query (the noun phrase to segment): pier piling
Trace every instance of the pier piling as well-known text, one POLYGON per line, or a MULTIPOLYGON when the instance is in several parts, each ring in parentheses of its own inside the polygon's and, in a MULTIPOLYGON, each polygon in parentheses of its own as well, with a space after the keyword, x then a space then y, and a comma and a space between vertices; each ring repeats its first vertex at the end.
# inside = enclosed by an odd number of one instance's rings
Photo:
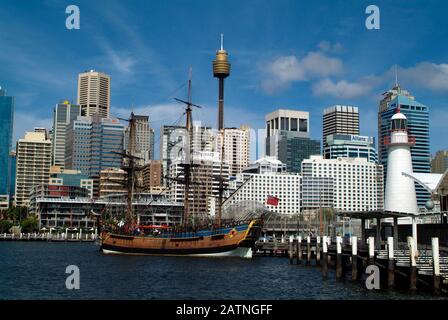
POLYGON ((387 240, 388 260, 388 288, 390 289, 394 287, 395 283, 395 273, 394 248, 394 238, 392 237, 388 237, 387 240))
POLYGON ((300 264, 302 260, 302 250, 301 245, 302 239, 300 235, 298 238, 298 263, 300 264))
POLYGON ((357 250, 357 238, 356 236, 352 236, 351 238, 352 252, 352 271, 351 276, 352 274, 352 280, 357 280, 358 278, 358 268, 357 261, 358 263, 357 250))
POLYGON ((326 279, 328 275, 328 257, 327 259, 328 251, 328 243, 327 236, 323 236, 322 247, 323 245, 323 249, 322 266, 322 275, 324 279, 326 279))
POLYGON ((342 248, 341 244, 342 240, 340 236, 337 236, 336 239, 336 249, 337 247, 336 256, 336 277, 337 279, 341 279, 342 277, 342 248))
POLYGON ((416 251, 416 244, 413 237, 407 237, 408 241, 410 260, 410 275, 409 273, 410 289, 412 291, 416 291, 417 289, 417 272, 416 251))
POLYGON ((299 253, 299 236, 296 236, 294 247, 295 250, 296 264, 300 264, 299 253))
POLYGON ((316 252, 315 250, 316 256, 315 254, 316 262, 316 266, 319 266, 320 264, 320 236, 317 236, 316 241, 316 252))
POLYGON ((441 284, 440 269, 439 248, 439 240, 437 237, 433 237, 432 240, 432 248, 433 268, 433 290, 435 294, 440 294, 441 284))
POLYGON ((311 239, 309 235, 307 238, 307 250, 306 265, 310 265, 311 261, 311 239))
POLYGON ((293 253, 294 255, 293 248, 293 238, 291 235, 289 238, 289 247, 288 251, 290 264, 293 264, 293 253))
POLYGON ((369 254, 368 261, 368 265, 373 265, 375 264, 374 259, 375 241, 374 237, 369 237, 368 240, 368 256, 369 254))

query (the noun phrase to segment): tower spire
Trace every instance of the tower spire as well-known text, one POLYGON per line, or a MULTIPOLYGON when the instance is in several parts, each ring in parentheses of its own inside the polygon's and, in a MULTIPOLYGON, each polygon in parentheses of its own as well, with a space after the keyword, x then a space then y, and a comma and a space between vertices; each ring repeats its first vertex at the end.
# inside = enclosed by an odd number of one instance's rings
POLYGON ((225 50, 223 48, 223 46, 224 36, 222 32, 221 35, 221 51, 225 50))

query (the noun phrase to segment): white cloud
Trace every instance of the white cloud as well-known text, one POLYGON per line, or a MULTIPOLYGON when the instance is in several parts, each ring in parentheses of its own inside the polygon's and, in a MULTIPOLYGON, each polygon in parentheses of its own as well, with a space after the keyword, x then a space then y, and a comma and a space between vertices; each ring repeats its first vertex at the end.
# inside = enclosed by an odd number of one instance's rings
POLYGON ((336 43, 332 44, 331 42, 327 41, 321 41, 318 45, 318 47, 321 51, 331 53, 338 54, 344 52, 344 48, 342 44, 338 43, 336 43))
POLYGON ((302 81, 308 81, 317 78, 340 74, 343 68, 342 62, 336 58, 330 57, 323 53, 319 52, 309 52, 303 59, 299 59, 295 56, 282 56, 270 62, 263 66, 264 79, 261 84, 261 87, 264 92, 268 94, 273 94, 288 88, 293 82, 302 81))
POLYGON ((398 68, 399 82, 401 78, 406 82, 434 91, 448 91, 448 64, 438 64, 427 62, 421 62, 413 67, 407 68, 398 68))
POLYGON ((135 64, 136 63, 135 59, 131 57, 126 54, 120 54, 112 50, 108 50, 107 53, 109 56, 113 64, 118 71, 124 73, 132 73, 132 68, 135 64))
POLYGON ((343 98, 348 99, 357 97, 362 96, 368 93, 371 89, 370 85, 363 83, 359 83, 351 82, 344 80, 340 80, 336 82, 327 78, 313 84, 312 89, 314 95, 319 96, 330 95, 339 98, 343 98))

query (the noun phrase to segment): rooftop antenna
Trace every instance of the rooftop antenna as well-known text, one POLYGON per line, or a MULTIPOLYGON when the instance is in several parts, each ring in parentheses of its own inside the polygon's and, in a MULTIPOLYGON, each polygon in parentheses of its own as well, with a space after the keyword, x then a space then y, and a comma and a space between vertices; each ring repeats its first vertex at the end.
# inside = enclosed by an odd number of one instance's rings
POLYGON ((394 68, 395 66, 395 87, 398 87, 398 77, 397 64, 395 64, 394 68))
POLYGON ((223 47, 223 40, 224 36, 222 32, 221 35, 221 51, 224 50, 223 47))

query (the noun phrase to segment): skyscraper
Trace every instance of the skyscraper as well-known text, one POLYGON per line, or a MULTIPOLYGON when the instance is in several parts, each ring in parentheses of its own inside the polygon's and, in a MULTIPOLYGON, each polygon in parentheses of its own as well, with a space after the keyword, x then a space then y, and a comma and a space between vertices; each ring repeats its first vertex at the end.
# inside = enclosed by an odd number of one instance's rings
POLYGON ((283 109, 279 109, 265 116, 266 122, 266 156, 276 158, 287 165, 287 171, 297 173, 301 171, 301 163, 304 159, 308 159, 312 155, 318 155, 321 153, 319 140, 310 139, 309 134, 310 130, 309 121, 309 113, 304 111, 300 111, 283 109))
POLYGON ((92 117, 86 117, 80 116, 67 127, 66 156, 65 166, 69 169, 79 170, 83 173, 93 178, 95 183, 94 188, 94 196, 98 195, 99 180, 98 179, 100 171, 109 168, 119 168, 122 164, 122 157, 120 153, 123 151, 124 125, 117 120, 101 118, 97 115, 92 117))
MULTIPOLYGON (((229 167, 227 163, 221 163, 219 152, 196 151, 192 157, 192 161, 196 164, 191 173, 191 182, 189 190, 190 215, 199 217, 208 213, 212 215, 216 213, 218 203, 220 184, 221 178, 223 182, 224 188, 226 190, 229 182, 229 167)), ((173 201, 178 202, 183 202, 184 196, 185 185, 174 180, 170 186, 169 193, 173 201)), ((183 167, 184 159, 180 158, 173 160, 171 167, 169 171, 172 178, 184 179, 184 171, 183 167)))
POLYGON ((331 134, 326 137, 326 142, 327 146, 323 149, 324 158, 329 159, 336 159, 340 157, 357 158, 366 158, 370 162, 376 163, 378 161, 377 154, 375 147, 374 137, 362 136, 357 135, 335 134, 331 134))
MULTIPOLYGON (((135 126, 135 138, 134 155, 142 160, 138 160, 142 166, 147 163, 153 158, 151 147, 153 146, 153 131, 150 127, 149 122, 149 117, 141 115, 134 115, 134 119, 136 119, 135 126)), ((129 133, 130 127, 126 126, 125 132, 124 149, 128 152, 129 140, 129 133)))
POLYGON ((80 106, 72 104, 68 100, 62 101, 55 106, 53 116, 52 143, 52 166, 58 166, 64 169, 65 163, 66 133, 66 129, 69 124, 73 121, 77 119, 80 114, 80 106))
MULTIPOLYGON (((378 116, 378 132, 379 144, 378 151, 379 161, 384 167, 384 176, 387 177, 387 163, 388 159, 387 149, 384 141, 389 135, 391 117, 396 113, 397 107, 406 117, 408 122, 407 125, 409 136, 415 138, 416 142, 411 148, 411 152, 413 172, 429 173, 431 169, 430 162, 429 118, 429 107, 417 101, 408 91, 403 89, 397 84, 394 87, 383 94, 384 98, 380 101, 378 116)), ((424 206, 430 195, 423 187, 416 183, 417 202, 419 207, 424 206)))
POLYGON ((301 173, 301 165, 303 160, 308 159, 312 156, 321 154, 321 144, 320 140, 316 140, 305 137, 297 137, 295 133, 286 131, 282 131, 279 135, 277 143, 277 148, 278 152, 277 159, 286 164, 287 166, 287 171, 290 172, 301 173))
MULTIPOLYGON (((163 178, 170 176, 170 167, 174 160, 182 159, 185 155, 187 141, 190 141, 192 154, 200 152, 214 152, 215 150, 216 137, 215 133, 210 126, 202 126, 200 122, 194 122, 192 128, 191 136, 189 140, 187 139, 186 128, 183 126, 162 126, 161 153, 161 157, 163 164, 163 178)), ((164 184, 166 187, 169 183, 165 178, 164 184)))
MULTIPOLYGON (((239 128, 225 128, 223 133, 224 139, 224 161, 229 164, 230 168, 230 176, 235 176, 242 173, 243 169, 249 165, 250 161, 250 128, 247 126, 242 126, 239 128)), ((217 135, 217 146, 216 150, 221 151, 222 147, 221 135, 217 135)))
POLYGON ((90 71, 79 74, 78 79, 78 98, 77 103, 81 108, 81 116, 90 116, 97 114, 103 118, 109 118, 110 114, 110 76, 104 73, 93 71, 95 70, 90 70, 90 71))
POLYGON ((309 112, 283 109, 279 109, 266 115, 265 119, 266 121, 266 156, 278 157, 278 141, 279 141, 281 132, 291 132, 290 136, 305 138, 309 138, 309 112))
POLYGON ((326 108, 323 113, 323 133, 322 140, 324 150, 327 146, 327 136, 333 134, 359 135, 359 113, 357 107, 349 106, 336 105, 326 108))
POLYGON ((170 126, 164 125, 161 129, 161 142, 160 149, 162 164, 164 185, 168 186, 170 181, 165 178, 170 176, 170 169, 172 162, 180 156, 184 150, 186 141, 186 131, 185 127, 181 126, 170 126))
POLYGON ((3 202, 5 207, 8 207, 10 179, 11 174, 10 169, 10 154, 12 147, 13 124, 14 106, 14 98, 6 95, 6 91, 0 87, 0 158, 0 202, 3 202))
POLYGON ((40 184, 44 184, 48 183, 50 174, 51 158, 51 142, 46 134, 39 129, 34 132, 26 132, 24 138, 18 140, 16 149, 17 155, 16 174, 15 197, 16 206, 27 206, 29 202, 30 192, 33 187, 40 184))

